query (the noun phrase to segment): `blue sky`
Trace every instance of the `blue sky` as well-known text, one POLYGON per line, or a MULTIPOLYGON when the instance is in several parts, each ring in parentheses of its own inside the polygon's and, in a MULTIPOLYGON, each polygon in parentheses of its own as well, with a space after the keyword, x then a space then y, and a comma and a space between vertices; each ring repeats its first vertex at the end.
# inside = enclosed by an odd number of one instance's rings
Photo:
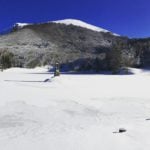
POLYGON ((64 19, 71 18, 78 19, 106 29, 119 34, 131 37, 150 37, 150 0, 0 0, 0 31, 8 28, 16 22, 47 22, 45 21, 64 19))

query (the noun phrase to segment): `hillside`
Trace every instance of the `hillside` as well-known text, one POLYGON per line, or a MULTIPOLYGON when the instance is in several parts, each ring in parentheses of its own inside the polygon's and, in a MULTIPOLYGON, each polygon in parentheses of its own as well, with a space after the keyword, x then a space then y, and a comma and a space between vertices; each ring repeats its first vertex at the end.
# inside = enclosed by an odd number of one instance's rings
POLYGON ((16 24, 10 33, 6 34, 0 36, 0 51, 6 50, 12 52, 15 56, 15 60, 17 60, 14 66, 32 67, 49 64, 53 65, 58 62, 70 70, 82 70, 94 69, 95 64, 98 59, 98 65, 97 70, 107 70, 112 67, 110 67, 107 56, 111 53, 114 44, 119 46, 122 55, 123 65, 134 66, 143 64, 145 65, 150 64, 149 60, 141 64, 141 60, 145 60, 145 57, 150 57, 146 54, 149 53, 149 43, 147 49, 143 48, 148 41, 141 42, 137 40, 133 41, 126 37, 119 36, 116 34, 102 28, 97 27, 88 24, 81 21, 75 20, 62 20, 58 21, 36 24, 16 24), (141 49, 140 49, 136 43, 140 43, 141 49))

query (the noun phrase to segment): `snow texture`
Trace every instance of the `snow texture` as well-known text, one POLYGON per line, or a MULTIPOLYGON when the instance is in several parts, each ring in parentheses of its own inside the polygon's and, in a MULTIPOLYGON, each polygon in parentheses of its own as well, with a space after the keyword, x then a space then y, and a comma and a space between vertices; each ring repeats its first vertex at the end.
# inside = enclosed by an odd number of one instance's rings
POLYGON ((112 150, 112 148, 116 150, 149 150, 150 145, 149 141, 150 135, 150 96, 149 92, 150 86, 150 71, 130 68, 130 72, 135 73, 131 75, 63 75, 53 78, 53 75, 48 73, 46 68, 27 69, 13 68, 0 73, 0 143, 0 150, 70 150, 112 150), (119 132, 121 128, 127 132, 119 132))
POLYGON ((28 25, 32 25, 28 23, 17 23, 13 26, 17 26, 18 28, 22 28, 28 25))

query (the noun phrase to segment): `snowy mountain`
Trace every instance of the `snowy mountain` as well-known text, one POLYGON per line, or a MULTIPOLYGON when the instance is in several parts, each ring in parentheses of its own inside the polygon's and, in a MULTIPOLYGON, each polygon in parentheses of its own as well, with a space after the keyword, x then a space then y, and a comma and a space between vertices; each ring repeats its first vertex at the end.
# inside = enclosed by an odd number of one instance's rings
MULTIPOLYGON (((107 30, 93 25, 87 23, 80 20, 72 19, 65 19, 63 20, 54 21, 52 22, 59 23, 68 25, 72 25, 70 24, 77 26, 89 29, 94 31, 101 32, 111 32, 107 30)), ((113 33, 113 35, 120 36, 117 34, 113 33)))
MULTIPOLYGON (((72 25, 84 28, 98 32, 112 33, 113 35, 118 36, 120 35, 111 32, 107 30, 100 27, 95 26, 88 23, 84 22, 80 20, 74 19, 63 19, 65 20, 50 21, 46 23, 53 23, 51 22, 56 23, 58 23, 68 25, 72 25)), ((27 23, 15 23, 14 27, 22 28, 29 25, 33 25, 35 24, 27 23)), ((44 24, 42 23, 37 23, 40 24, 44 24)))
POLYGON ((120 48, 124 65, 130 66, 145 65, 150 65, 150 39, 130 39, 127 37, 119 36, 102 28, 94 26, 79 20, 71 19, 64 19, 66 20, 50 21, 50 22, 34 24, 30 23, 16 23, 11 30, 4 32, 0 37, 0 51, 6 50, 12 52, 15 56, 15 60, 17 60, 15 66, 17 66, 32 67, 49 64, 53 65, 57 60, 61 64, 67 68, 71 70, 88 70, 86 69, 95 70, 106 70, 110 69, 111 64, 110 59, 112 55, 113 45, 123 45, 120 48))
POLYGON ((80 60, 82 63, 86 63, 86 59, 90 57, 90 59, 94 59, 103 53, 101 57, 104 57, 104 52, 108 51, 111 47, 112 41, 122 40, 123 38, 119 36, 113 34, 107 30, 91 25, 79 20, 69 19, 57 21, 50 21, 50 22, 34 24, 30 23, 16 23, 13 28, 11 33, 0 36, 0 49, 7 49, 12 52, 20 58, 19 62, 24 66, 28 66, 33 67, 36 65, 51 64, 55 63, 57 57, 62 65, 67 63, 65 62, 72 62, 77 61, 76 64, 80 64, 80 60))

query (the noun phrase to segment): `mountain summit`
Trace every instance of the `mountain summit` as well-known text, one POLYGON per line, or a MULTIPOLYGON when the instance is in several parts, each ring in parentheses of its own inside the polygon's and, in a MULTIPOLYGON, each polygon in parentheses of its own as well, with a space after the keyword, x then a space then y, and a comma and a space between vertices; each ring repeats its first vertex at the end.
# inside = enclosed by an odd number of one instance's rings
MULTIPOLYGON (((80 20, 74 19, 64 19, 62 20, 50 21, 46 23, 53 23, 51 22, 56 23, 68 25, 72 25, 84 28, 98 32, 103 32, 107 33, 108 32, 114 34, 112 35, 119 36, 118 34, 114 33, 112 33, 113 32, 107 30, 100 27, 95 26, 80 20)), ((14 27, 22 28, 29 25, 35 25, 32 23, 33 24, 29 23, 15 23, 14 27)), ((41 24, 45 24, 43 23, 38 23, 41 24)))
MULTIPOLYGON (((104 33, 111 32, 107 30, 100 27, 95 26, 87 23, 80 20, 74 19, 65 19, 63 20, 54 21, 52 22, 59 23, 68 25, 72 25, 70 24, 77 26, 89 29, 94 31, 101 32, 106 32, 104 33)), ((117 34, 113 33, 113 35, 120 36, 117 34)))

